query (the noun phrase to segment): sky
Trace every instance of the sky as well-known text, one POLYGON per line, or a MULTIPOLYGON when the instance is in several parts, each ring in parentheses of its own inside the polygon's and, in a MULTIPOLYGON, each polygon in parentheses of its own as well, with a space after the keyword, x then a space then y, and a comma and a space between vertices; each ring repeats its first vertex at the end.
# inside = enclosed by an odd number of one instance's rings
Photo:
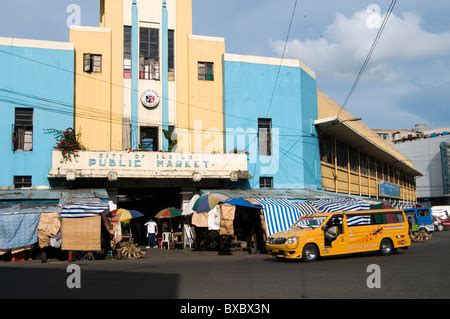
MULTIPOLYGON (((361 118, 372 128, 411 128, 420 122, 435 127, 450 127, 450 25, 450 0, 398 0, 394 10, 363 77, 347 106, 348 111, 361 118)), ((379 22, 384 16, 391 0, 370 1, 360 0, 298 0, 298 3, 285 53, 286 58, 300 59, 317 73, 318 88, 339 103, 343 103, 378 31, 379 22)), ((193 0, 193 30, 195 34, 226 37, 226 52, 231 53, 282 57, 295 0, 193 0)), ((78 4, 81 10, 81 25, 98 26, 99 0, 13 0, 0 3, 0 36, 62 41, 68 41, 66 21, 70 13, 66 10, 70 4, 78 4)))

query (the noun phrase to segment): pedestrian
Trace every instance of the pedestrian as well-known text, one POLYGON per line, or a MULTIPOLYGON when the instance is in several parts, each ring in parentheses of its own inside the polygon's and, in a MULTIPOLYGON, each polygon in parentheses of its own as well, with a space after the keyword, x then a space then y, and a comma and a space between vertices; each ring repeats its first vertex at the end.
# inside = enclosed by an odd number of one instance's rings
POLYGON ((148 244, 146 248, 150 248, 153 247, 153 248, 157 247, 156 240, 156 236, 158 233, 158 227, 156 222, 152 219, 150 219, 145 225, 147 228, 147 230, 148 244))

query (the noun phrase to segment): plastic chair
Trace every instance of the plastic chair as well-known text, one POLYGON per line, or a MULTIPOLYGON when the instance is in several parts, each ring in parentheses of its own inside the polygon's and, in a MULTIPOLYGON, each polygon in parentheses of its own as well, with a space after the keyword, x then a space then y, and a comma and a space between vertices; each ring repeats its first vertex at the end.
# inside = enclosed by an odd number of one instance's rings
POLYGON ((162 234, 161 251, 164 247, 164 244, 167 243, 167 249, 171 250, 170 249, 170 245, 171 233, 169 232, 163 232, 162 234))

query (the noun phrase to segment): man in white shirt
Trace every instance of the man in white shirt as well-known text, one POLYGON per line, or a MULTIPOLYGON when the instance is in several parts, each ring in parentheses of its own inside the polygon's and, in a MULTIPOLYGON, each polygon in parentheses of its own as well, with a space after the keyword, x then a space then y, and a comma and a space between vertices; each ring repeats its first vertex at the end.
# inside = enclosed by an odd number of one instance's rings
POLYGON ((145 225, 147 228, 147 230, 148 244, 146 248, 155 247, 157 247, 156 242, 156 236, 158 232, 158 227, 156 222, 152 219, 150 219, 145 225))

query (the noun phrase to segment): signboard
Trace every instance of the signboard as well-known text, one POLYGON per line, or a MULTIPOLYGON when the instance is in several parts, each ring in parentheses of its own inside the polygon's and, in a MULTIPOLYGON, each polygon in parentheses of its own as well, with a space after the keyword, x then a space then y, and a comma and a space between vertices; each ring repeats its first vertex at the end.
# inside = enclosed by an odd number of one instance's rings
POLYGON ((236 172, 238 172, 238 178, 245 178, 248 173, 247 158, 246 154, 202 154, 180 153, 152 152, 95 152, 83 151, 79 152, 79 156, 69 161, 64 161, 59 151, 53 151, 52 168, 49 175, 51 177, 62 177, 66 178, 73 175, 77 178, 94 178, 103 177, 108 178, 113 175, 116 178, 191 178, 197 180, 204 178, 236 178, 236 172))
POLYGON ((396 185, 386 182, 382 181, 384 182, 379 182, 379 196, 382 197, 396 198, 400 198, 400 187, 396 185))
POLYGON ((148 108, 152 108, 150 109, 157 107, 160 101, 160 99, 157 93, 153 90, 149 89, 149 90, 144 91, 141 96, 141 103, 142 103, 144 107, 148 108))
POLYGON ((442 142, 440 146, 441 154, 442 173, 443 187, 443 192, 446 196, 450 194, 450 143, 446 142, 442 142))

